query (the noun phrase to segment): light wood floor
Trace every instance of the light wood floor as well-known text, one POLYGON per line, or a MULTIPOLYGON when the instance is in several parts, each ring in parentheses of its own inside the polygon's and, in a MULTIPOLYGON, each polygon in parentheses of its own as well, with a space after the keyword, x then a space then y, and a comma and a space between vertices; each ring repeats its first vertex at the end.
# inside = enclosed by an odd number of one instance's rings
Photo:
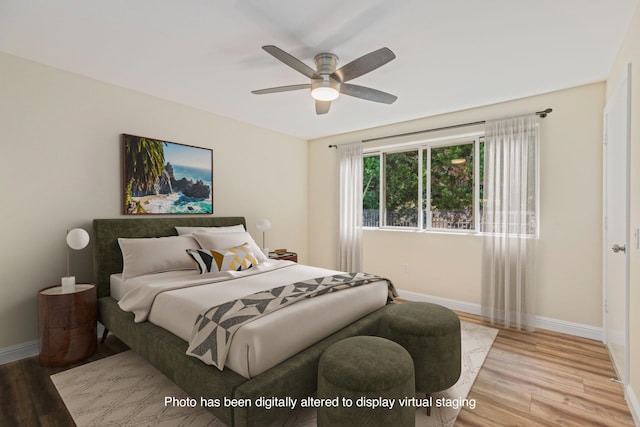
MULTIPOLYGON (((602 343, 553 332, 539 331, 530 334, 507 329, 501 329, 467 398, 476 400, 476 409, 464 408, 457 419, 456 426, 604 426, 634 426, 620 385, 610 380, 614 373, 607 353, 602 343)), ((0 426, 22 427, 39 426, 73 426, 72 420, 48 377, 58 372, 64 368, 46 368, 39 365, 36 356, 0 366, 0 426)), ((128 348, 112 335, 87 362, 124 351, 128 348)), ((478 317, 458 312, 462 320, 483 325, 478 317)))
MULTIPOLYGON (((634 422, 624 398, 622 386, 610 380, 615 374, 607 350, 601 342, 543 330, 530 333, 516 331, 512 329, 499 328, 499 333, 472 388, 468 397, 476 400, 476 409, 462 409, 455 426, 547 426, 551 425, 572 426, 633 426, 634 422)), ((458 313, 461 320, 482 324, 477 316, 458 313)))

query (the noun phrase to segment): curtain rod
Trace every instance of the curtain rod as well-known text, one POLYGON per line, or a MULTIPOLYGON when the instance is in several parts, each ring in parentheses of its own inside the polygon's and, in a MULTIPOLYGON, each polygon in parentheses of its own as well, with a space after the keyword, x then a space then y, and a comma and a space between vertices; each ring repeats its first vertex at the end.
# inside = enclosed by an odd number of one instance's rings
MULTIPOLYGON (((423 130, 405 133, 386 136, 367 139, 360 141, 363 143, 365 143, 392 138, 408 136, 437 131, 446 130, 469 126, 478 125, 486 123, 486 120, 479 121, 466 123, 447 126, 423 130)), ((550 107, 546 109, 541 111, 535 112, 540 118, 544 118, 553 111, 550 107)), ((337 145, 333 144, 328 146, 330 148, 337 148, 337 145)))

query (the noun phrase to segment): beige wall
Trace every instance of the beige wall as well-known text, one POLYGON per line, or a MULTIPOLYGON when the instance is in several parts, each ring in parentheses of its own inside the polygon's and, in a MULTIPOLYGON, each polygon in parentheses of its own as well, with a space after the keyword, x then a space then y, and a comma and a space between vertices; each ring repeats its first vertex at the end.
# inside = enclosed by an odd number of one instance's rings
MULTIPOLYGON (((311 141, 309 147, 309 219, 310 263, 335 268, 337 211, 336 150, 327 148, 328 145, 376 137, 537 111, 550 107, 555 111, 541 122, 541 230, 538 255, 538 316, 599 328, 602 324, 601 249, 602 112, 604 107, 605 84, 598 83, 514 101, 343 135, 311 141)), ((369 230, 364 232, 364 270, 390 277, 399 289, 476 304, 480 303, 480 269, 481 245, 480 236, 369 230), (409 272, 403 270, 405 262, 409 262, 409 272)))
MULTIPOLYGON (((631 88, 632 92, 631 107, 631 127, 630 192, 631 196, 630 205, 630 242, 634 242, 633 230, 640 227, 640 70, 640 7, 638 7, 632 19, 629 30, 619 51, 607 81, 607 100, 611 96, 626 69, 628 63, 632 63, 631 88)), ((638 396, 640 396, 640 251, 632 249, 630 253, 630 373, 630 384, 632 392, 635 396, 635 405, 638 405, 638 396)), ((640 420, 640 407, 635 407, 636 420, 640 420)))
MULTIPOLYGON (((3 248, 0 260, 0 350, 37 340, 37 293, 39 289, 57 283, 66 273, 66 247, 64 240, 66 230, 75 227, 90 229, 92 219, 121 216, 121 188, 120 133, 129 133, 214 149, 214 212, 215 216, 246 215, 249 230, 260 245, 262 237, 254 226, 257 219, 264 217, 271 219, 273 228, 266 237, 270 247, 287 247, 298 251, 302 261, 306 261, 307 231, 307 145, 305 141, 255 127, 222 117, 6 55, 0 53, 0 192, 2 199, 3 248)), ((72 256, 72 270, 80 282, 92 279, 92 252, 89 248, 72 256)))

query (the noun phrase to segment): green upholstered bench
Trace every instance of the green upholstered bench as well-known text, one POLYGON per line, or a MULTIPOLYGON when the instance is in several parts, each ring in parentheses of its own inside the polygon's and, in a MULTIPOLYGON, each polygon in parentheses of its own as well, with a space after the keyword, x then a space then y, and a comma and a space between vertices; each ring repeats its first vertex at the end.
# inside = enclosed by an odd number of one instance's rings
POLYGON ((401 346, 389 340, 380 337, 366 336, 358 336, 342 340, 330 346, 322 355, 319 362, 317 398, 330 399, 338 406, 323 405, 318 408, 317 421, 319 427, 390 426, 399 427, 415 425, 415 408, 411 406, 400 406, 398 399, 415 397, 415 392, 413 362, 408 352, 401 346), (390 402, 392 398, 394 403, 393 408, 383 407, 384 402, 390 402))
MULTIPOLYGON (((414 362, 415 378, 415 391, 428 394, 444 390, 452 386, 458 381, 461 371, 461 348, 460 321, 457 315, 448 308, 435 304, 423 302, 408 302, 391 305, 381 320, 380 336, 390 339, 404 347, 410 354, 414 362)), ((431 413, 428 407, 427 412, 431 413)))

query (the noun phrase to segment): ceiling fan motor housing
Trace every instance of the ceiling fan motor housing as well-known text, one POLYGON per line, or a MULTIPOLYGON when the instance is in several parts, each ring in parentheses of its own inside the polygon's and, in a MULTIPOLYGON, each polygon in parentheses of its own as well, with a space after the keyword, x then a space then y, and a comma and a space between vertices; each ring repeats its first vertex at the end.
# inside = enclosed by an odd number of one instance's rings
POLYGON ((338 58, 336 55, 329 53, 320 53, 313 58, 316 64, 317 74, 318 74, 324 77, 325 75, 328 76, 335 72, 338 62, 338 58))

